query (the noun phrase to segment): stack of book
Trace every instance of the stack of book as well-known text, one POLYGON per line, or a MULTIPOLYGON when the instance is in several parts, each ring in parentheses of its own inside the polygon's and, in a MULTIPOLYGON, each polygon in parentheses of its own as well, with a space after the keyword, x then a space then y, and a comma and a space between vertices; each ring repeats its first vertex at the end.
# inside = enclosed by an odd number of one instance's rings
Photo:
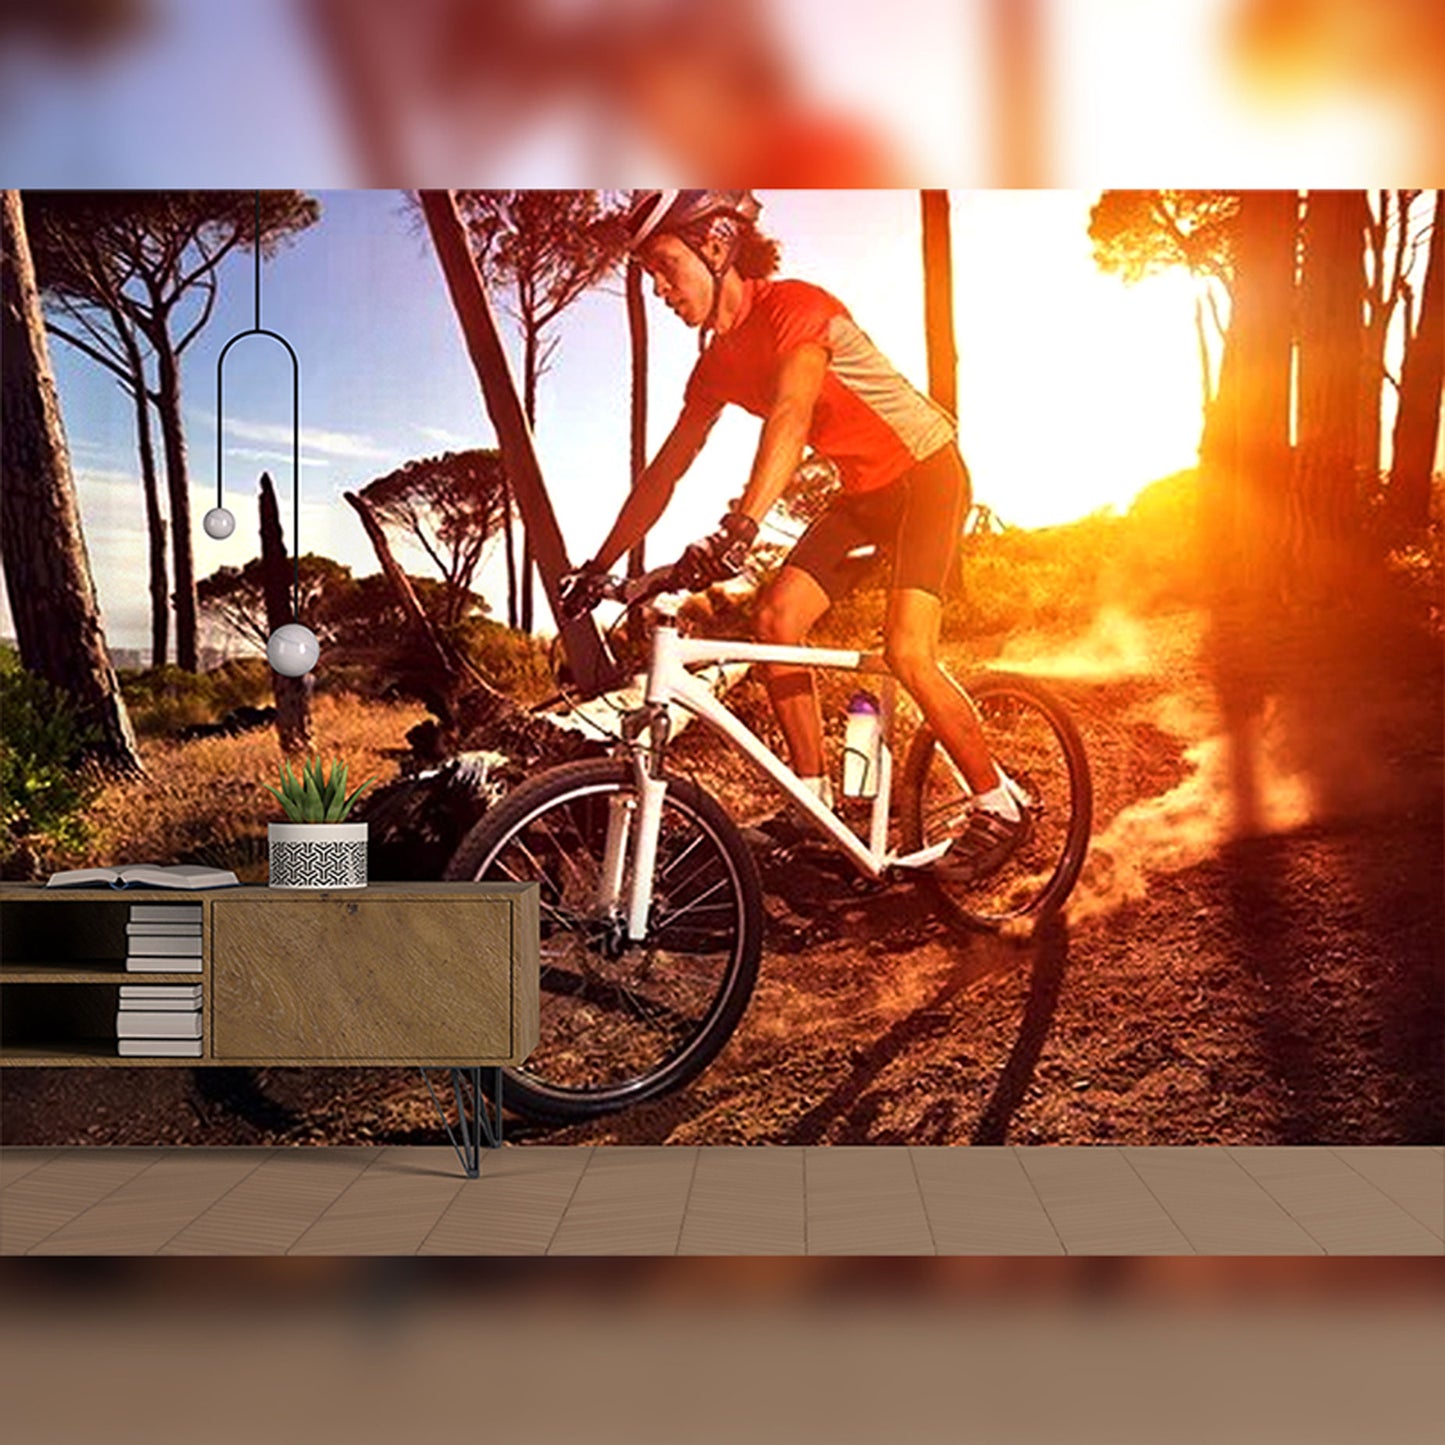
POLYGON ((198 903, 132 904, 127 930, 126 970, 138 972, 202 972, 202 905, 198 903))
POLYGON ((120 986, 116 1026, 119 1056, 149 1056, 200 1057, 202 1053, 202 984, 135 984, 120 986))

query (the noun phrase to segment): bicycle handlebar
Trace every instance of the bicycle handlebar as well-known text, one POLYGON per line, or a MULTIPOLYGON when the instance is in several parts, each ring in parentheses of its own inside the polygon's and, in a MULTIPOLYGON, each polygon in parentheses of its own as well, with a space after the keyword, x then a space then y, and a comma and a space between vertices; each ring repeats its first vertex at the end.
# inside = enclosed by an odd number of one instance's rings
POLYGON ((686 590, 677 586, 672 580, 677 563, 670 563, 665 566, 652 569, 639 577, 631 578, 611 576, 607 578, 602 593, 603 600, 616 601, 632 607, 667 592, 686 590))

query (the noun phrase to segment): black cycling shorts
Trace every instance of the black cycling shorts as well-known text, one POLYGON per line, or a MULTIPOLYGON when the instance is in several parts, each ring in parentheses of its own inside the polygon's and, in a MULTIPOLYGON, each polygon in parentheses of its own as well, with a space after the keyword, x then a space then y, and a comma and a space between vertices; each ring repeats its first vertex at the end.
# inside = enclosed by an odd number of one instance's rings
POLYGON ((870 492, 843 495, 804 533, 784 564, 802 569, 815 579, 833 602, 853 588, 879 552, 892 558, 891 589, 917 589, 942 597, 971 501, 970 477, 956 445, 950 443, 916 464, 894 483, 870 492))

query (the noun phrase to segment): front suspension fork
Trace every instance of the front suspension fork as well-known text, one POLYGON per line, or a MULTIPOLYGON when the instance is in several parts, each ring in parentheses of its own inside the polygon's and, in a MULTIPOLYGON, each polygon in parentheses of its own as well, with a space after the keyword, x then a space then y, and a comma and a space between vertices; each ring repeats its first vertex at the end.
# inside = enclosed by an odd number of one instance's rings
POLYGON ((654 875, 666 782, 660 777, 653 777, 643 765, 637 768, 639 793, 633 843, 633 864, 627 911, 627 931, 630 942, 641 942, 646 936, 653 896, 654 875))
POLYGON ((652 903, 655 867, 666 786, 663 766, 671 723, 665 710, 659 707, 644 707, 624 720, 623 737, 628 747, 636 784, 636 796, 614 795, 609 801, 609 816, 599 888, 598 908, 602 916, 615 916, 625 897, 627 937, 631 943, 641 942, 646 936, 652 903), (646 746, 641 742, 644 729, 649 734, 646 746), (629 860, 631 864, 630 885, 627 877, 629 860))

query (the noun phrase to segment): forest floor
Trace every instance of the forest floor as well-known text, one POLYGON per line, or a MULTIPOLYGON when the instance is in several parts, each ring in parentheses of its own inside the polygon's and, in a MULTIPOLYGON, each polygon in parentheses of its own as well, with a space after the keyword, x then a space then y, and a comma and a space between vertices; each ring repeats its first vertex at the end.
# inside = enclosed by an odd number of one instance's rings
MULTIPOLYGON (((1094 834, 1086 867, 1062 919, 1028 939, 1006 941, 963 931, 939 916, 921 887, 866 885, 821 849, 760 857, 769 921, 757 991, 732 1041, 695 1082, 672 1097, 581 1126, 557 1129, 509 1120, 513 1141, 591 1144, 1439 1144, 1445 1112, 1445 991, 1442 981, 1442 659, 1432 639, 1345 610, 1289 637, 1254 637, 1254 690, 1266 700, 1234 734, 1250 741, 1260 806, 1247 837, 1237 828, 1239 774, 1222 714, 1210 619, 1196 611, 1139 618, 1103 613, 1083 635, 1022 635, 1001 649, 998 664, 1044 675, 1076 714, 1095 784, 1094 834)), ((6 1143, 283 1144, 438 1142, 430 1100, 414 1070, 7 1070, 2 1134, 6 1143)), ((768 810, 754 782, 728 764, 714 767, 709 783, 742 813, 768 810)))

